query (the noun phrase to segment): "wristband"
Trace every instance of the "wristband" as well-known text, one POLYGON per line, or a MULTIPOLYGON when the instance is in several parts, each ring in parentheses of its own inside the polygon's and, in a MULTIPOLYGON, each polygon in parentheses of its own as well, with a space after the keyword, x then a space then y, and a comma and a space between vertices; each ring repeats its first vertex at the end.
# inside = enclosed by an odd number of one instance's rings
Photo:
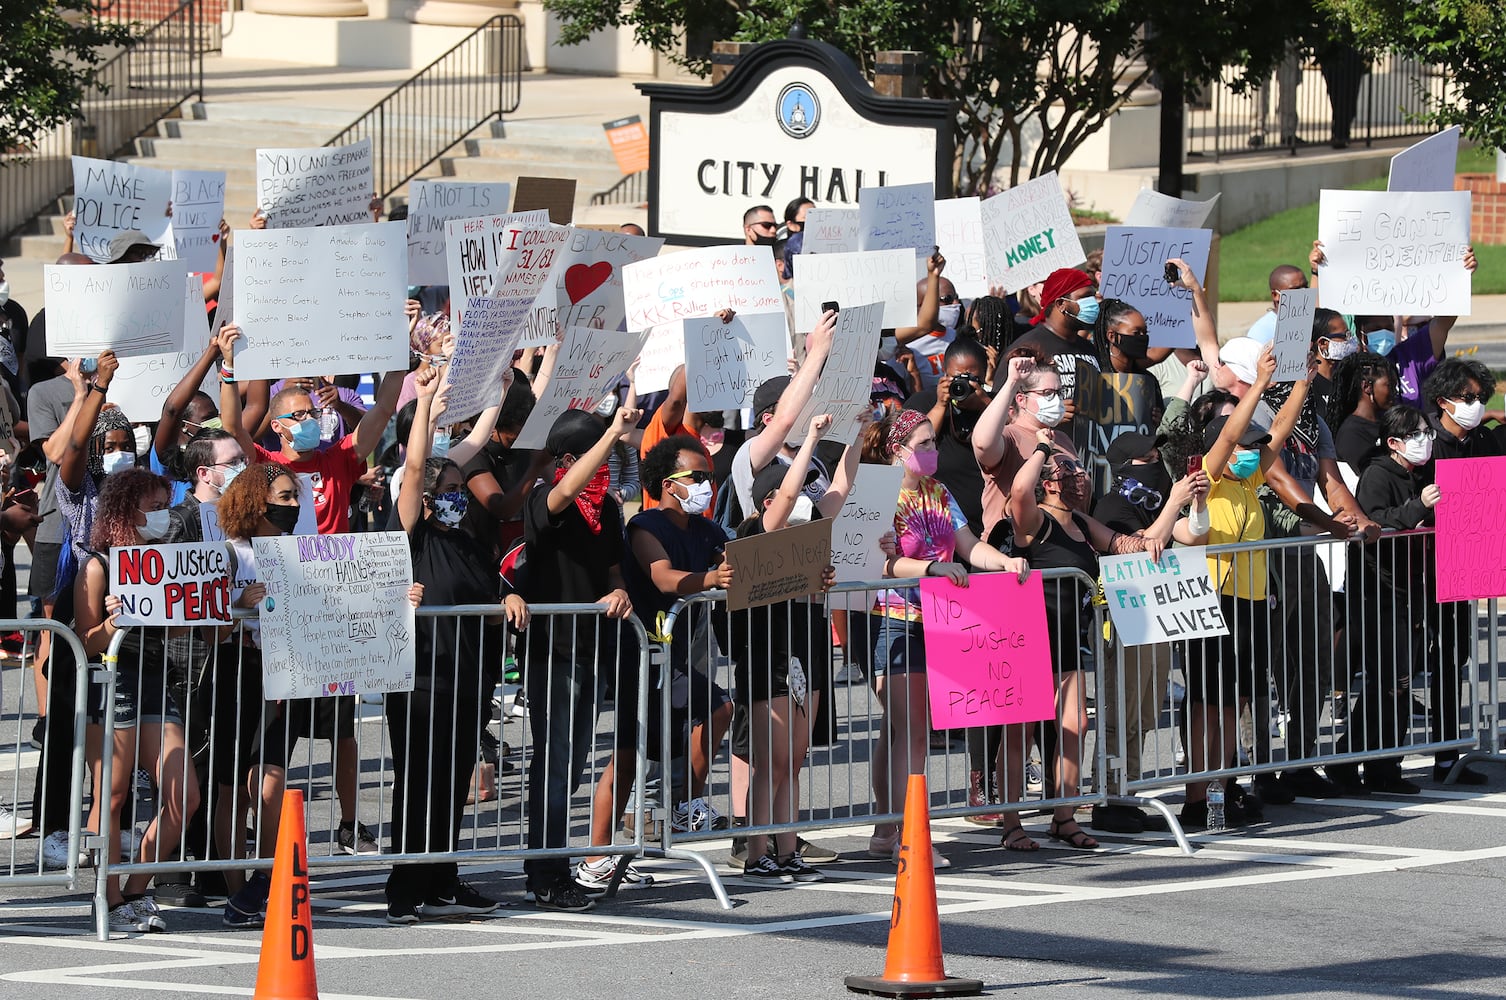
POLYGON ((1043 454, 1048 458, 1054 453, 1054 448, 1046 443, 1042 442, 1037 444, 1035 451, 1043 454))
POLYGON ((928 577, 932 575, 931 570, 935 564, 935 560, 927 562, 925 569, 922 575, 928 577))
POLYGON ((94 382, 90 382, 87 390, 91 392, 97 391, 102 395, 106 395, 108 387, 100 385, 94 382))

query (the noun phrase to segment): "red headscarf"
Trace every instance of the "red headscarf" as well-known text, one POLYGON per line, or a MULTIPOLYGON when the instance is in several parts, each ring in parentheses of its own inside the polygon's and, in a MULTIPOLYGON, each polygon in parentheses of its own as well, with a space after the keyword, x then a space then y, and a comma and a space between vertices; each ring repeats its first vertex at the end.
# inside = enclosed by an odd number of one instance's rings
POLYGON ((1041 311, 1034 318, 1032 322, 1037 324, 1041 322, 1053 303, 1080 289, 1093 286, 1093 278, 1086 273, 1075 268, 1061 268, 1052 272, 1045 281, 1040 300, 1041 311))

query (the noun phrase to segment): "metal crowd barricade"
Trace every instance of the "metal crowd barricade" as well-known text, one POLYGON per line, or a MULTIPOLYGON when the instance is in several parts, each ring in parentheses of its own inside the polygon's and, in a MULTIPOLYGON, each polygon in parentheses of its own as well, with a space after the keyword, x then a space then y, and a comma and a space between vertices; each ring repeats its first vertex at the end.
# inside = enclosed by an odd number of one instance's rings
POLYGON ((21 633, 20 670, 5 672, 10 685, 0 692, 0 762, 0 801, 11 811, 0 847, 4 863, 0 867, 0 891, 10 887, 55 886, 76 890, 84 837, 81 811, 77 806, 84 796, 85 760, 85 714, 90 666, 74 631, 53 621, 38 619, 0 621, 0 633, 21 633), (47 682, 45 707, 37 701, 33 670, 44 670, 47 682), (50 648, 42 654, 39 641, 43 634, 49 636, 50 648), (33 731, 41 733, 40 750, 32 746, 33 731), (28 840, 21 836, 29 827, 36 835, 28 840))
MULTIPOLYGON (((304 787, 309 823, 309 863, 314 866, 391 866, 395 864, 615 857, 611 892, 644 844, 641 805, 632 814, 633 837, 618 839, 622 807, 606 816, 588 793, 604 784, 612 802, 625 802, 632 782, 643 783, 650 645, 638 619, 607 620, 605 605, 534 605, 526 633, 501 626, 497 605, 418 608, 420 627, 432 629, 429 663, 418 663, 418 678, 457 679, 419 684, 416 691, 363 699, 352 695, 275 703, 263 701, 253 615, 211 643, 203 626, 190 629, 125 629, 113 637, 101 674, 108 704, 115 704, 117 684, 125 678, 143 706, 172 701, 182 719, 196 781, 183 782, 184 763, 162 762, 149 789, 137 789, 158 807, 125 815, 133 821, 129 853, 122 863, 100 849, 95 897, 96 929, 101 941, 108 938, 107 889, 114 878, 271 869, 283 787, 304 787), (479 630, 480 664, 441 663, 440 651, 467 629, 479 630), (534 764, 567 792, 529 811, 529 768, 534 764), (531 736, 532 717, 574 719, 563 731, 566 746, 539 745, 531 736), (371 829, 383 853, 355 853, 363 826, 371 829), (568 633, 573 657, 540 652, 568 633), (407 828, 400 851, 393 842, 393 819, 405 803, 401 822, 407 828), (611 768, 615 749, 633 758, 624 775, 611 768), (120 653, 130 634, 143 634, 134 655, 120 653), (530 824, 534 819, 544 847, 529 848, 530 824), (574 713, 559 700, 566 689, 578 694, 574 713), (473 717, 481 728, 475 737, 466 722, 473 717), (532 647, 528 635, 548 637, 532 647), (454 808, 458 826, 442 810, 454 808), (166 821, 169 837, 156 837, 166 821)), ((140 727, 117 737, 117 752, 102 755, 100 787, 110 789, 117 768, 143 765, 140 727)), ((104 848, 121 828, 111 809, 105 808, 91 846, 104 848)))
MULTIPOLYGON (((1181 785, 1279 773, 1301 782, 1316 765, 1348 786, 1361 779, 1378 790, 1401 778, 1401 758, 1409 753, 1500 760, 1498 617, 1490 601, 1483 643, 1476 601, 1440 605, 1434 600, 1432 531, 1387 532, 1374 542, 1318 536, 1208 547, 1209 556, 1227 556, 1212 576, 1216 590, 1224 577, 1255 584, 1261 577, 1260 558, 1266 563, 1265 607, 1224 606, 1231 632, 1228 641, 1197 640, 1128 648, 1115 644, 1112 672, 1117 681, 1107 777, 1112 802, 1166 807, 1140 793, 1181 785)), ((1191 853, 1179 824, 1172 821, 1178 844, 1191 853)))
MULTIPOLYGON (((919 586, 918 579, 838 584, 817 603, 787 602, 776 615, 727 611, 722 590, 693 595, 677 602, 657 630, 660 705, 649 735, 664 775, 658 798, 665 816, 650 855, 688 860, 700 866, 723 908, 731 906, 715 864, 700 846, 710 841, 795 834, 859 825, 876 825, 869 852, 887 853, 903 819, 902 790, 911 767, 924 763, 934 817, 994 817, 1006 812, 1069 809, 1106 802, 1104 742, 1096 732, 1104 712, 1090 709, 1103 652, 1104 608, 1083 602, 1059 630, 1081 672, 1076 683, 1081 700, 1073 738, 1059 738, 1061 718, 1037 724, 932 732, 925 686, 900 685, 922 650, 909 640, 894 643, 881 685, 875 683, 876 643, 897 636, 873 610, 876 598, 893 589, 919 586), (759 703, 778 705, 793 669, 777 659, 787 656, 800 660, 808 694, 785 721, 759 703), (805 779, 784 820, 771 814, 801 772, 804 744, 809 746, 805 779), (845 615, 846 643, 838 653, 829 620, 845 615), (838 667, 860 670, 866 683, 834 683, 838 667), (1070 787, 1053 788, 1053 777, 1078 772, 1070 787), (760 766, 761 751, 775 763, 772 770, 760 766), (746 820, 725 825, 718 817, 746 820)), ((1085 601, 1097 591, 1097 581, 1073 570, 1044 570, 1046 584, 1068 586, 1085 601)))

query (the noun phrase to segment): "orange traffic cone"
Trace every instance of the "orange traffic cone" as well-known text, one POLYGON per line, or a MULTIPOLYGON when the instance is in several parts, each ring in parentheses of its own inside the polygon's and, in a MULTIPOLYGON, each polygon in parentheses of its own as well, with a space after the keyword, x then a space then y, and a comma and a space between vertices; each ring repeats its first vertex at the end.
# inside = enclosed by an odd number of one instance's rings
POLYGON ((850 976, 844 980, 849 991, 886 997, 976 996, 982 992, 982 981, 948 977, 944 969, 928 812, 929 799, 925 774, 911 774, 908 785, 898 869, 885 968, 882 977, 850 976))
POLYGON ((307 847, 303 791, 287 788, 284 795, 257 977, 253 1000, 317 1000, 318 995, 312 943, 311 904, 308 880, 307 847))

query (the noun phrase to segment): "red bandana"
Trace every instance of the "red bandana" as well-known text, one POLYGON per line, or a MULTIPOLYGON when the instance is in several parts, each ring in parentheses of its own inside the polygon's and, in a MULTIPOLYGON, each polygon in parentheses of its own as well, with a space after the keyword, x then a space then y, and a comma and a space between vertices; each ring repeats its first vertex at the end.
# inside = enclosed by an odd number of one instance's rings
MULTIPOLYGON (((603 505, 610 482, 609 466, 603 465, 597 471, 575 500, 576 506, 594 534, 600 534, 603 505)), ((553 481, 556 486, 567 473, 568 469, 556 468, 553 481)))

